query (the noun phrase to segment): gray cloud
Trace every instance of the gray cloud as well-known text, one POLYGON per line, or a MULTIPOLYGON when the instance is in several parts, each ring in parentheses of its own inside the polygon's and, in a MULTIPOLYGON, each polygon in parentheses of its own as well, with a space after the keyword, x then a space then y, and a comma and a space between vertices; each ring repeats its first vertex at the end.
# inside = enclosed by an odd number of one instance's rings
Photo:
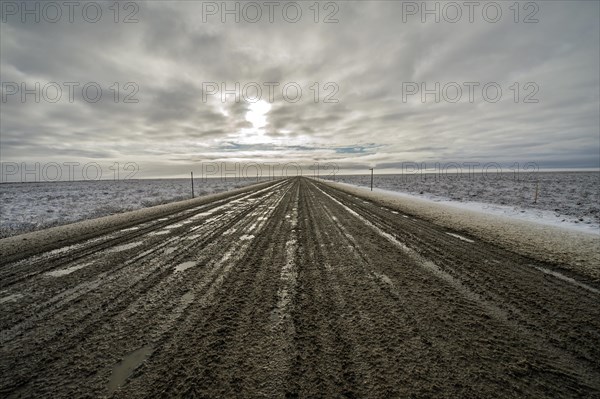
MULTIPOLYGON (((265 15, 259 23, 221 23, 217 15, 202 23, 202 2, 153 2, 139 2, 138 24, 114 23, 107 7, 101 22, 91 24, 77 16, 74 23, 21 22, 17 15, 0 24, 0 81, 28 84, 55 82, 96 82, 104 89, 101 101, 88 103, 77 89, 72 104, 64 96, 58 103, 28 99, 23 103, 16 94, 0 105, 0 154, 3 162, 87 161, 139 162, 142 177, 177 175, 202 162, 335 162, 348 170, 361 170, 373 166, 394 169, 403 162, 493 161, 506 163, 531 161, 547 167, 599 167, 600 148, 599 2, 539 2, 538 24, 515 23, 507 3, 502 3, 504 15, 498 23, 486 23, 477 12, 474 24, 463 18, 457 23, 421 23, 418 15, 402 23, 402 1, 339 2, 338 24, 315 23, 307 3, 300 3, 304 14, 299 23, 287 23, 277 11, 275 23, 269 23, 265 15), (277 82, 273 101, 261 127, 252 104, 203 92, 205 82, 225 83, 229 89, 256 81, 263 88, 263 99, 268 99, 265 82, 277 82), (465 90, 461 102, 434 102, 431 94, 423 104, 418 94, 403 101, 404 82, 426 83, 429 88, 451 82, 481 82, 471 103, 465 90), (496 103, 483 101, 481 85, 495 81, 502 89, 502 99, 496 103), (285 99, 281 88, 292 81, 302 87, 302 98, 293 103, 285 99), (524 103, 527 81, 536 83, 538 103, 524 103), (126 82, 137 84, 136 103, 124 103, 126 82), (322 102, 333 90, 326 83, 336 83, 335 103, 322 102), (518 103, 513 102, 513 82, 520 82, 518 103), (119 82, 119 102, 113 100, 115 82, 119 82), (318 85, 318 103, 313 99, 318 85)), ((328 13, 321 9, 321 19, 328 13)))

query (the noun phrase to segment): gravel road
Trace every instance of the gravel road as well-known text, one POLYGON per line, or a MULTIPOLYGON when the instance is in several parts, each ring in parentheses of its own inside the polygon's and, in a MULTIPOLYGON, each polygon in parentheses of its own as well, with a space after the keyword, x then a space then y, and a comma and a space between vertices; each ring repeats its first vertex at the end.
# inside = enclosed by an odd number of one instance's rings
POLYGON ((0 396, 47 398, 102 397, 128 398, 167 397, 223 398, 507 398, 545 398, 600 397, 600 286, 555 273, 559 265, 545 264, 355 196, 308 178, 291 178, 217 200, 47 252, 35 253, 20 260, 0 263, 0 396))

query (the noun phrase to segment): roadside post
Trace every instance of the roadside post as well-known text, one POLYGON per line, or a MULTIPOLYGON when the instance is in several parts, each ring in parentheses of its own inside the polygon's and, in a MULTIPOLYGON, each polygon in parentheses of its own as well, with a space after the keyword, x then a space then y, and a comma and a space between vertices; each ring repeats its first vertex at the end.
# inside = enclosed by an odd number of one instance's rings
POLYGON ((193 171, 189 173, 191 173, 191 186, 192 200, 195 196, 194 195, 194 184, 193 175, 193 171))

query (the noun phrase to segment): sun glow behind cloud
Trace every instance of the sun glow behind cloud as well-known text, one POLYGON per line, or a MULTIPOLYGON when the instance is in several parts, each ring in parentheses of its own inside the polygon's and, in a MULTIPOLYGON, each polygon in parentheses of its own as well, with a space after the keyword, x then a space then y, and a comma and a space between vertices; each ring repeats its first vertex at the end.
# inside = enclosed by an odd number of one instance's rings
POLYGON ((254 129, 258 130, 264 128, 267 123, 267 119, 266 115, 271 109, 271 104, 270 104, 263 100, 253 103, 249 106, 250 110, 246 114, 246 120, 252 123, 254 129))
POLYGON ((247 144, 262 143, 269 141, 265 134, 264 128, 267 124, 267 114, 272 108, 271 104, 263 100, 262 100, 249 104, 249 109, 244 118, 253 125, 251 128, 242 128, 240 132, 239 138, 242 142, 247 144))

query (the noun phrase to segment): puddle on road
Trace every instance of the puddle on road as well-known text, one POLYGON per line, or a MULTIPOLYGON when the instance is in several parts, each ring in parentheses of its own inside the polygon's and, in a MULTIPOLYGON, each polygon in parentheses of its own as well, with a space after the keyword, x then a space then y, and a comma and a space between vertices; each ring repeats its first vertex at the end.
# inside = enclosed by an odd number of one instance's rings
POLYGON ((195 297, 194 293, 191 291, 188 292, 182 296, 181 301, 181 305, 186 306, 187 306, 192 303, 195 297))
POLYGON ((117 246, 113 248, 108 250, 109 254, 110 253, 118 252, 134 248, 142 244, 144 242, 140 241, 136 241, 138 242, 134 242, 117 246))
POLYGON ((63 269, 52 271, 45 273, 45 275, 52 277, 59 277, 67 275, 72 273, 78 270, 88 266, 92 264, 93 263, 85 263, 87 264, 78 265, 63 269))
POLYGON ((446 234, 456 238, 463 241, 471 243, 475 242, 473 240, 469 239, 458 234, 447 232, 446 233, 446 234))
POLYGON ((0 298, 0 304, 7 302, 13 302, 17 301, 23 297, 23 296, 24 295, 16 293, 18 294, 13 294, 0 298))
POLYGON ((255 236, 253 235, 242 235, 240 238, 240 240, 244 241, 247 240, 251 240, 255 238, 255 236))
POLYGON ((172 224, 165 227, 167 229, 169 229, 181 227, 184 225, 181 223, 174 223, 176 224, 172 224))
POLYGON ((580 287, 596 294, 600 294, 600 290, 598 290, 586 284, 580 282, 572 278, 566 276, 558 272, 552 271, 552 270, 537 266, 534 266, 534 268, 546 274, 551 275, 561 280, 580 287))
POLYGON ((168 255, 176 251, 176 248, 174 247, 169 247, 171 248, 167 248, 164 250, 164 254, 168 255))
POLYGON ((391 279, 386 275, 382 273, 374 272, 372 273, 379 279, 388 285, 392 287, 394 287, 394 285, 391 279))
POLYGON ((181 272, 186 270, 192 267, 196 266, 197 263, 194 261, 189 261, 180 264, 175 267, 175 272, 181 272))
POLYGON ((193 220, 204 217, 208 217, 221 210, 227 210, 230 206, 230 204, 224 204, 226 205, 221 205, 211 209, 205 212, 199 213, 189 218, 193 220))
POLYGON ((59 248, 48 252, 47 254, 51 256, 61 254, 66 252, 78 246, 76 243, 75 245, 71 245, 59 248))
POLYGON ((112 393, 122 386, 135 369, 139 367, 149 356, 153 350, 152 346, 148 345, 131 352, 124 357, 122 361, 116 364, 113 369, 108 385, 108 389, 109 393, 112 393))
POLYGON ((125 232, 134 231, 139 229, 139 227, 130 227, 132 228, 128 228, 120 230, 120 232, 125 232))
POLYGON ((170 232, 170 230, 162 230, 158 231, 152 232, 147 235, 151 236, 155 236, 169 234, 170 232))

